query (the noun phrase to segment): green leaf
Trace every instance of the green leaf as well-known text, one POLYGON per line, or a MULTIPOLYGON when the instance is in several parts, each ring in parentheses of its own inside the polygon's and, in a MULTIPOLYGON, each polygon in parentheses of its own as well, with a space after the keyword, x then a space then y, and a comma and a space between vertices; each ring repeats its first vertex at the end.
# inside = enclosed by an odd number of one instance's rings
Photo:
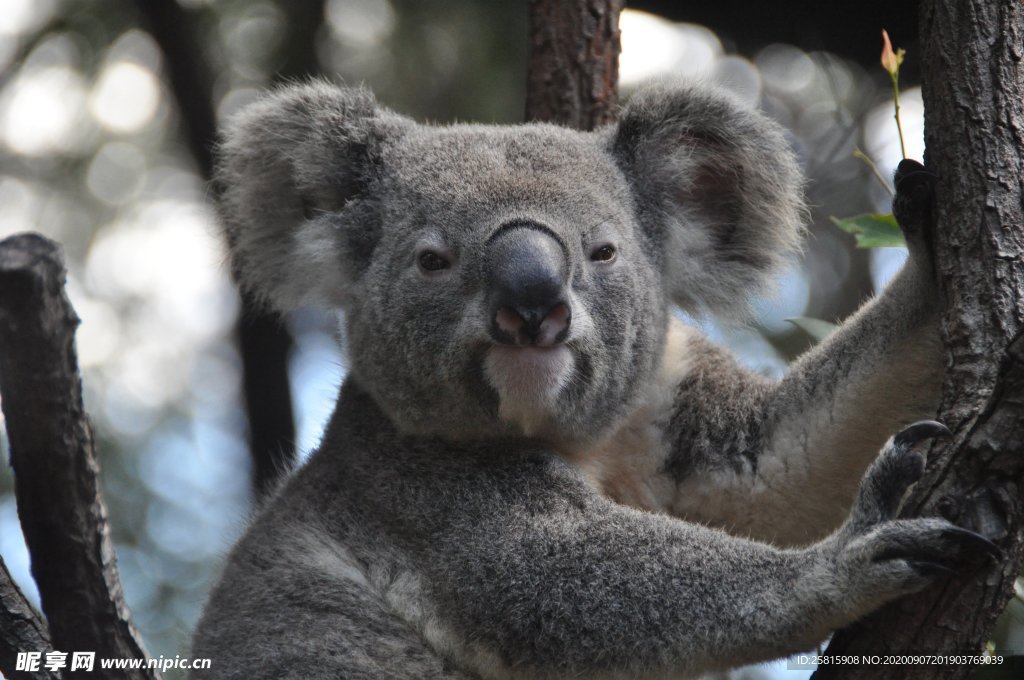
POLYGON ((838 326, 825 320, 809 317, 794 317, 785 320, 807 333, 815 342, 820 342, 833 332, 838 326))
POLYGON ((874 214, 864 214, 842 219, 831 217, 832 222, 841 229, 856 236, 856 247, 864 248, 906 246, 905 241, 893 214, 874 214))

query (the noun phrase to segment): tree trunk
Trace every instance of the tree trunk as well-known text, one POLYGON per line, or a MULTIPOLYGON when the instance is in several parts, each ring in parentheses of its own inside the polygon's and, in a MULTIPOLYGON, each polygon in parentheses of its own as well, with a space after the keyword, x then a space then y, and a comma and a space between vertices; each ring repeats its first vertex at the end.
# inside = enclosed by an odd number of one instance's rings
MULTIPOLYGON (((9 438, 18 513, 32 560, 32 574, 38 586, 54 649, 67 653, 93 651, 97 658, 146 658, 122 593, 100 489, 91 426, 83 410, 80 378, 74 346, 74 331, 79 322, 63 290, 65 273, 58 245, 36 234, 23 234, 0 241, 0 394, 9 438)), ((123 677, 141 679, 160 677, 153 671, 142 670, 125 671, 123 677)), ((93 677, 92 673, 65 671, 63 678, 93 677)))
MULTIPOLYGON (((955 434, 950 444, 933 448, 928 472, 905 505, 904 516, 940 515, 994 538, 1006 552, 1005 562, 942 582, 913 597, 903 599, 835 636, 828 650, 830 654, 978 653, 1012 592, 1013 581, 1020 572, 1024 534, 1024 276, 1024 64, 1024 4, 1014 1, 925 0, 921 4, 922 72, 926 122, 927 166, 938 175, 936 261, 944 304, 943 333, 948 365, 939 417, 955 434)), ((823 667, 817 678, 965 678, 971 666, 823 667)))
POLYGON ((530 0, 530 49, 527 80, 526 117, 529 121, 553 122, 584 130, 591 130, 615 119, 617 100, 618 58, 620 51, 618 19, 625 0, 530 0))

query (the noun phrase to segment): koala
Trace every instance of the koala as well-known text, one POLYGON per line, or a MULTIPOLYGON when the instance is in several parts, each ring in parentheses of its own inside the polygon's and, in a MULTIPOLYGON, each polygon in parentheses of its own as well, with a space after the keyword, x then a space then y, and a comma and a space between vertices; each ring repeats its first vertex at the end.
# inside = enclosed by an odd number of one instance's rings
POLYGON ((894 519, 904 493, 923 473, 921 443, 946 431, 927 418, 936 408, 943 367, 937 331, 938 303, 929 249, 933 177, 909 161, 898 171, 896 208, 911 257, 892 283, 777 381, 753 373, 677 318, 674 309, 738 316, 800 245, 803 213, 801 172, 779 126, 720 92, 700 86, 660 85, 634 95, 615 124, 587 133, 542 123, 513 126, 420 124, 378 105, 369 91, 314 82, 277 90, 243 111, 223 134, 216 180, 220 219, 241 286, 281 312, 312 304, 338 311, 350 367, 319 449, 262 508, 229 557, 195 633, 193 655, 213 659, 195 678, 687 678, 809 649, 839 627, 997 549, 983 537, 938 518, 894 519))

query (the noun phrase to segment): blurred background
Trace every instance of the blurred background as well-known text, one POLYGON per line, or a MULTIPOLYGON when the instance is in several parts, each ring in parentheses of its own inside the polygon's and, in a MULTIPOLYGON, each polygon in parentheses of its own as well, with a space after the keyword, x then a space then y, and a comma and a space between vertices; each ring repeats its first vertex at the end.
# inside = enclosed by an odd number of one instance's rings
MULTIPOLYGON (((87 408, 95 424, 105 495, 126 597, 151 655, 185 655, 191 630, 221 561, 276 469, 316 446, 346 366, 334 339, 335 320, 310 310, 293 314, 283 325, 250 312, 231 283, 207 194, 211 144, 218 124, 273 84, 313 75, 350 83, 366 83, 386 106, 425 121, 518 122, 524 114, 528 3, 490 0, 3 0, 0 31, 0 238, 23 230, 37 230, 64 244, 69 294, 82 322, 77 338, 87 408)), ((906 257, 901 248, 861 250, 827 218, 888 210, 889 193, 853 151, 860 148, 888 177, 901 156, 892 111, 890 80, 878 64, 883 26, 909 55, 901 77, 902 118, 909 157, 922 158, 923 146, 914 3, 837 3, 720 1, 715 3, 635 2, 622 14, 621 92, 624 98, 647 78, 706 78, 764 109, 788 128, 807 172, 814 223, 804 259, 780 278, 778 295, 760 301, 750 324, 721 327, 709 319, 693 319, 756 370, 775 376, 814 339, 786 318, 842 319, 883 283, 906 257)), ((39 604, 16 514, 9 467, 0 465, 0 554, 25 592, 39 604)), ((999 648, 1024 650, 1023 605, 1015 600, 999 632, 999 648)), ((808 675, 778 666, 742 671, 745 677, 808 675)))

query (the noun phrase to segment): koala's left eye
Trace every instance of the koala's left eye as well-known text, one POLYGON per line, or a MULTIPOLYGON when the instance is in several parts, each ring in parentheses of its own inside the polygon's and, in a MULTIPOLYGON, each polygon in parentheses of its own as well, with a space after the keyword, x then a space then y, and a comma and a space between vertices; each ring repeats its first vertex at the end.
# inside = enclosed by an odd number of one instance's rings
POLYGON ((590 260, 597 262, 610 262, 616 258, 616 250, 614 246, 608 244, 600 247, 593 251, 590 256, 590 260))
POLYGON ((418 258, 419 266, 425 271, 432 272, 447 269, 451 266, 450 260, 433 251, 428 250, 421 253, 418 258))

